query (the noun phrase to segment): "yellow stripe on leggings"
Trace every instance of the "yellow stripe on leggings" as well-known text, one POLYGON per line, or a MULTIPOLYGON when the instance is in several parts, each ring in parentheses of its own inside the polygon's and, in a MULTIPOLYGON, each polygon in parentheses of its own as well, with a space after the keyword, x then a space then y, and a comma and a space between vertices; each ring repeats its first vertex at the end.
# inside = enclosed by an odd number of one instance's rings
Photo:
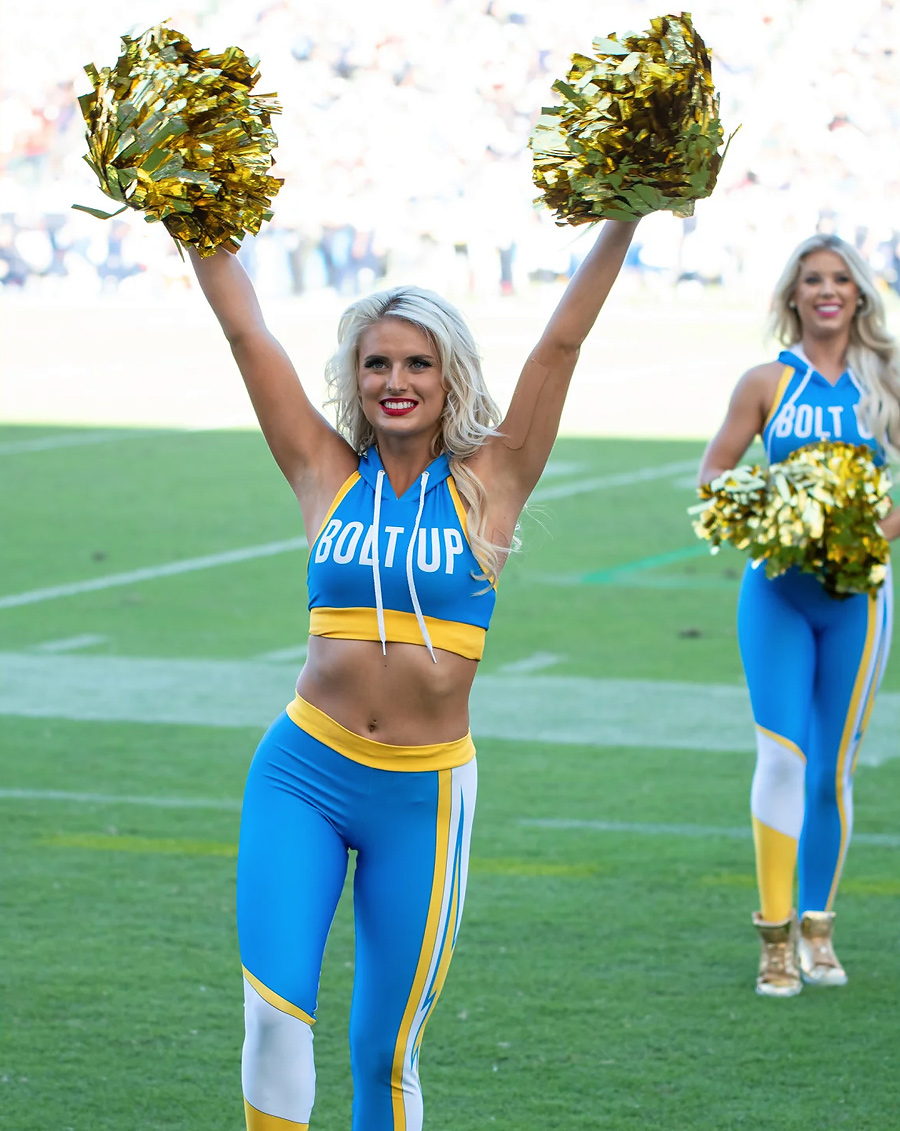
POLYGON ((755 723, 757 730, 797 756, 805 763, 806 758, 802 750, 796 744, 786 737, 755 723))
POLYGON ((453 854, 451 889, 447 913, 444 921, 444 938, 437 969, 429 990, 430 1002, 428 1009, 420 1024, 419 1029, 414 1038, 410 1061, 415 1061, 423 1038, 425 1026, 432 1010, 443 989, 455 945, 455 936, 460 914, 460 901, 462 889, 462 864, 461 853, 458 848, 453 854))
POLYGON ((245 1116, 247 1131, 308 1131, 309 1123, 300 1123, 261 1112, 244 1099, 245 1116))
POLYGON ((756 817, 752 817, 752 824, 755 849, 757 878, 760 900, 760 909, 763 920, 772 923, 781 922, 789 917, 793 906, 793 890, 798 848, 797 840, 759 821, 756 817))
POLYGON ((279 995, 268 987, 242 966, 244 976, 248 982, 264 1000, 275 1008, 312 1026, 315 1022, 315 1018, 294 1004, 279 995))
POLYGON ((855 736, 859 709, 876 635, 877 619, 877 598, 871 594, 868 598, 866 639, 861 660, 858 669, 841 739, 835 774, 836 793, 841 832, 840 845, 835 869, 826 905, 824 910, 831 911, 835 896, 847 847, 847 818, 844 800, 844 768, 848 750, 855 736))
MULTIPOLYGON (((882 623, 878 631, 878 650, 866 693, 862 720, 858 729, 859 735, 859 740, 856 744, 853 763, 850 772, 850 777, 853 778, 863 738, 867 730, 870 716, 875 700, 879 682, 879 676, 885 662, 885 646, 889 641, 889 637, 884 620, 884 608, 877 610, 882 623)), ((879 605, 884 605, 884 596, 876 599, 879 605)))
POLYGON ((411 992, 407 1002, 396 1043, 391 1073, 391 1090, 394 1131, 407 1131, 407 1122, 402 1087, 402 1080, 409 1035, 423 996, 440 926, 446 876, 452 802, 452 770, 440 770, 438 774, 438 794, 435 853, 435 868, 423 942, 411 992))

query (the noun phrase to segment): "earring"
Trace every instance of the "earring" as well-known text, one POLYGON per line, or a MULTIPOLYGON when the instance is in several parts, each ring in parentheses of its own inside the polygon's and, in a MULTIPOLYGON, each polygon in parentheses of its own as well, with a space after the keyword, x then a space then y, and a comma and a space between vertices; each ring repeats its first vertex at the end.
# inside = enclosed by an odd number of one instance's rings
POLYGON ((792 301, 788 303, 788 305, 791 310, 796 311, 797 307, 795 302, 792 301))
POLYGON ((862 308, 865 304, 865 300, 863 296, 860 296, 857 301, 857 308, 862 308))

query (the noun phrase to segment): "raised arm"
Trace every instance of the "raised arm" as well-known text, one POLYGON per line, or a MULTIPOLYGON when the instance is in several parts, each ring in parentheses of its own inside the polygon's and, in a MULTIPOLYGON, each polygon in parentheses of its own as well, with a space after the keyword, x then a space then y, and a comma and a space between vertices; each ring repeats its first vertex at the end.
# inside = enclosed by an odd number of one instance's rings
POLYGON ((606 221, 592 248, 572 278, 538 342, 527 360, 517 383, 506 417, 499 427, 500 435, 492 444, 486 459, 485 482, 503 492, 509 503, 521 509, 541 475, 555 441, 566 396, 582 344, 593 326, 625 259, 637 222, 606 221))
POLYGON ((310 402, 286 353, 267 328, 253 287, 237 257, 224 248, 207 258, 202 258, 191 249, 190 258, 200 285, 227 338, 269 447, 279 467, 299 498, 306 519, 308 507, 314 513, 317 484, 334 466, 339 480, 346 462, 348 475, 355 464, 351 449, 310 402))

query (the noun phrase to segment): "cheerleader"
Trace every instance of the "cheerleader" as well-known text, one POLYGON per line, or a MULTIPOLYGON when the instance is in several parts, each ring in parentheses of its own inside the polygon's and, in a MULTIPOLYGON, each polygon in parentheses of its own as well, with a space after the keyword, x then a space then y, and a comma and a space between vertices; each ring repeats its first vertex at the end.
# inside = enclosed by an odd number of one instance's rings
MULTIPOLYGON (((834 904, 853 824, 853 777, 859 750, 888 655, 892 619, 891 574, 875 595, 831 596, 815 576, 793 569, 773 580, 747 564, 738 603, 738 639, 756 727, 757 758, 750 796, 760 909, 752 918, 762 945, 756 992, 783 998, 799 993, 803 985, 844 986, 848 977, 833 948, 834 904), (794 874, 798 875, 798 915, 794 908, 794 874)), ((706 450, 700 470, 701 484, 738 465, 754 436, 761 436, 770 464, 783 460, 796 449, 817 441, 834 440, 870 446, 876 464, 900 455, 900 375, 896 345, 886 331, 884 308, 869 269, 854 248, 833 235, 816 235, 803 242, 792 254, 775 289, 772 318, 775 335, 785 347, 776 360, 751 369, 738 381, 723 425, 706 450)), ((900 534, 900 514, 895 509, 880 525, 888 541, 900 534)))

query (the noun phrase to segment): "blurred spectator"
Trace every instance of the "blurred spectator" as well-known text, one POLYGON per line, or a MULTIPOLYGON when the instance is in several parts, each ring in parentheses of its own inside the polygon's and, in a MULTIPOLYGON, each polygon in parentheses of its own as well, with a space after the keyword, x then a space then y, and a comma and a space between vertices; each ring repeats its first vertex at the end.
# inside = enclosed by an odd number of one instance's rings
MULTIPOLYGON (((185 0, 172 22, 199 44, 237 43, 263 60, 262 88, 280 94, 278 173, 285 178, 274 222, 246 242, 240 255, 265 291, 299 295, 327 287, 348 298, 385 280, 424 282, 454 294, 511 295, 527 283, 565 277, 578 263, 578 231, 556 229, 546 213, 534 211, 527 137, 573 50, 587 51, 592 35, 646 25, 659 7, 653 0, 608 0, 599 18, 594 0, 394 0, 385 6, 350 0, 339 7, 274 0, 254 8, 233 0, 185 0)), ((856 0, 836 24, 803 0, 760 0, 736 17, 730 0, 694 0, 694 19, 712 49, 726 130, 741 123, 712 200, 700 202, 691 221, 655 216, 640 228, 631 263, 652 284, 766 288, 784 249, 815 229, 836 231, 856 244, 888 285, 899 291, 897 224, 888 204, 900 195, 900 78, 895 45, 900 43, 900 0, 856 0)), ((103 225, 67 208, 72 200, 92 203, 76 92, 88 87, 72 62, 92 57, 102 21, 120 19, 112 0, 45 0, 60 28, 49 64, 22 82, 14 64, 45 45, 45 21, 25 7, 9 8, 0 81, 0 282, 22 288, 90 276, 99 290, 135 285, 150 258, 166 258, 172 269, 164 277, 182 286, 184 277, 168 251, 154 251, 164 238, 129 212, 103 225)))

